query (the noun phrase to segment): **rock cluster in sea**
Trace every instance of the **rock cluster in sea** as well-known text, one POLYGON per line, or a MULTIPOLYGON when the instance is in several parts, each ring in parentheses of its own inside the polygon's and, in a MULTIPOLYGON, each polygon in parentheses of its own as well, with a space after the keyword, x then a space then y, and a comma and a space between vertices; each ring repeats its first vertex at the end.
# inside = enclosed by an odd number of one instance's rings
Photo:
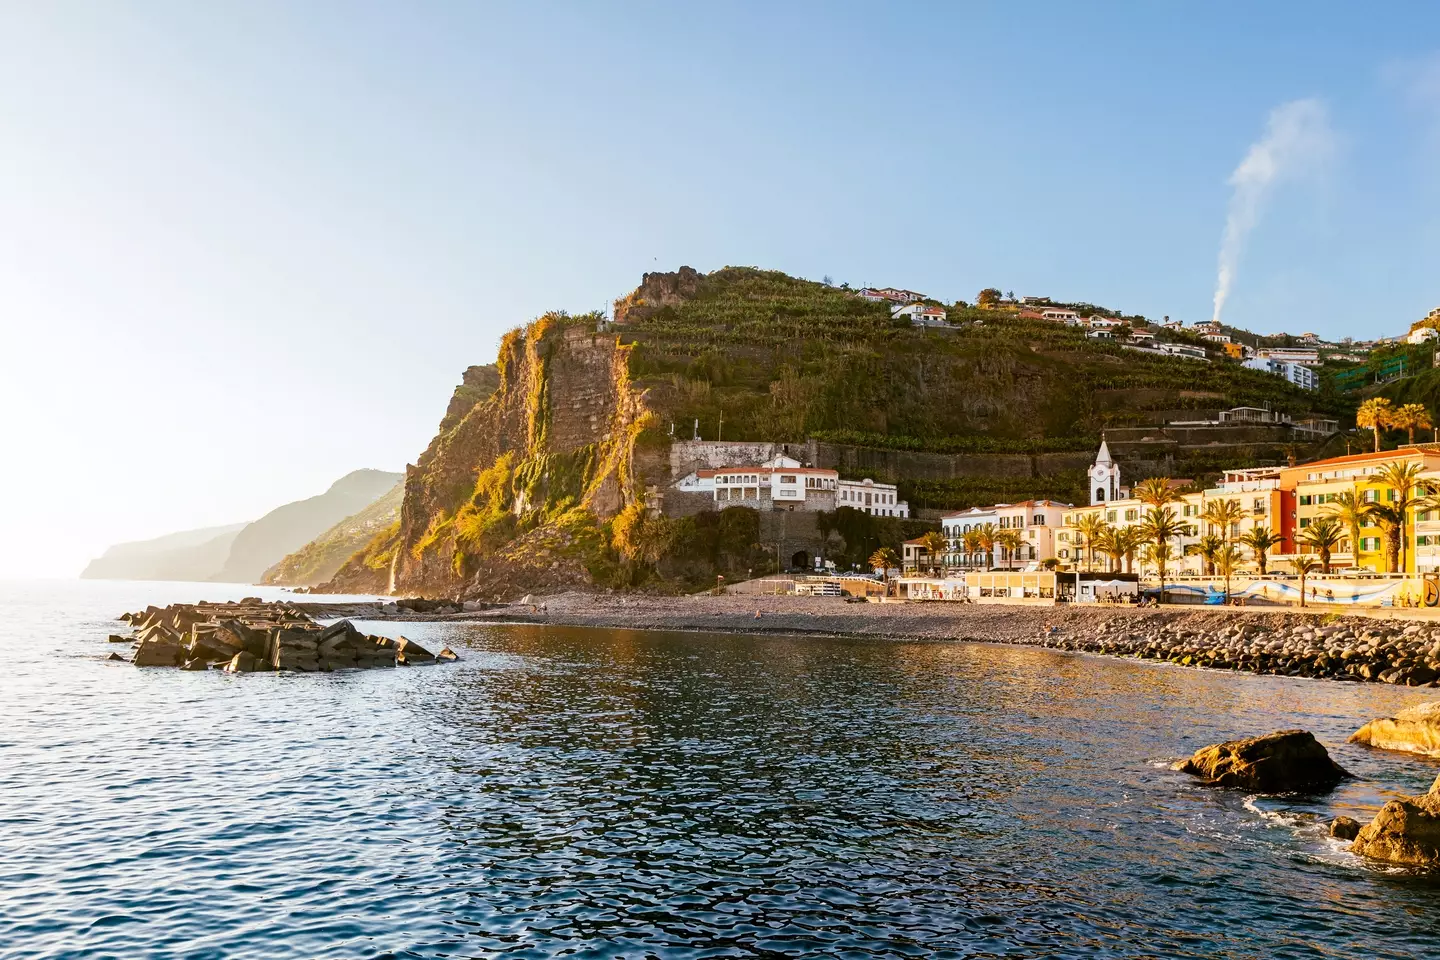
POLYGON ((1359 830, 1350 849, 1354 852, 1372 858, 1413 866, 1432 868, 1440 867, 1440 778, 1425 795, 1392 800, 1386 803, 1371 822, 1359 830))
POLYGON ((409 639, 365 635, 346 619, 325 627, 292 605, 249 598, 238 602, 177 604, 162 608, 153 606, 139 612, 122 614, 119 619, 132 624, 132 636, 111 635, 111 642, 135 642, 131 662, 138 666, 163 666, 200 671, 217 664, 233 674, 270 670, 312 672, 430 663, 459 659, 448 647, 434 654, 409 639))
POLYGON ((1039 643, 1052 648, 1162 660, 1183 664, 1270 674, 1344 680, 1373 681, 1410 686, 1440 687, 1440 624, 1349 618, 1330 624, 1239 615, 1228 624, 1186 622, 1184 618, 1122 616, 1099 623, 1095 629, 1076 633, 1065 631, 1043 632, 1039 643))
POLYGON ((1286 730, 1266 735, 1212 745, 1196 752, 1191 758, 1174 765, 1174 769, 1202 777, 1212 785, 1250 790, 1262 793, 1318 793, 1328 791, 1350 775, 1331 759, 1325 747, 1307 730, 1286 730))
MULTIPOLYGON (((1265 793, 1324 793, 1350 775, 1330 758, 1326 749, 1308 731, 1288 730, 1261 736, 1215 744, 1197 751, 1191 758, 1174 764, 1172 768, 1203 778, 1208 785, 1265 793)), ((1336 817, 1330 824, 1330 835, 1351 842, 1350 851, 1376 860, 1429 869, 1440 867, 1440 777, 1427 794, 1388 801, 1367 826, 1347 816, 1336 817)))

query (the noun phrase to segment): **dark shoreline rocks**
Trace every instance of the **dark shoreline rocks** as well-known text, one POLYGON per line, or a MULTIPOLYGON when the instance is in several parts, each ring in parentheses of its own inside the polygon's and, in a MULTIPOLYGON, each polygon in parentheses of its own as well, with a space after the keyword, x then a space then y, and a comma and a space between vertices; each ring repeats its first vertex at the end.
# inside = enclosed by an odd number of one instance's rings
POLYGON ((1266 674, 1347 681, 1369 681, 1416 687, 1440 687, 1440 624, 1353 618, 1318 624, 1301 618, 1279 625, 1241 616, 1213 630, 1204 621, 1140 618, 1107 620, 1089 636, 1041 635, 1040 645, 1051 648, 1165 661, 1183 665, 1266 674))
MULTIPOLYGON (((265 671, 323 672, 436 662, 437 658, 418 644, 402 638, 401 642, 364 634, 347 619, 324 627, 291 603, 267 603, 251 597, 240 602, 179 604, 121 615, 134 629, 135 652, 132 661, 136 666, 164 666, 186 670, 207 670, 213 663, 231 674, 265 671)), ((125 640, 112 634, 110 643, 125 640)))
POLYGON ((1205 747, 1188 759, 1173 765, 1173 769, 1200 777, 1211 785, 1268 794, 1291 793, 1319 793, 1329 791, 1350 775, 1330 758, 1325 748, 1308 731, 1286 730, 1261 736, 1226 742, 1205 747))

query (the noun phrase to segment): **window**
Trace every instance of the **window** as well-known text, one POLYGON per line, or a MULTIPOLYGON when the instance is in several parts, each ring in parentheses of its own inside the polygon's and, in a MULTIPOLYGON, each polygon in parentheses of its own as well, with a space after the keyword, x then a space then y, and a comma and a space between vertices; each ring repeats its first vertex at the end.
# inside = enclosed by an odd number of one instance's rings
POLYGON ((1299 523, 1299 527, 1303 529, 1309 526, 1311 522, 1311 518, 1305 517, 1307 518, 1300 518, 1299 523))
POLYGON ((780 479, 780 483, 785 484, 795 484, 798 478, 794 475, 781 475, 780 479))
POLYGON ((1312 504, 1312 495, 1300 495, 1298 499, 1299 505, 1307 506, 1312 504))
POLYGON ((1035 515, 1032 519, 1032 525, 1039 526, 1045 525, 1045 517, 1042 515, 1035 515))
POLYGON ((1061 549, 1059 552, 1061 559, 1068 559, 1070 555, 1069 549, 1061 549))
POLYGON ((1373 489, 1364 491, 1363 498, 1364 502, 1369 503, 1373 503, 1377 502, 1377 491, 1373 489))
POLYGON ((1125 521, 1134 521, 1137 517, 1137 510, 1134 508, 1127 508, 1125 511, 1125 521))
POLYGON ((1361 539, 1360 543, 1362 552, 1367 551, 1376 551, 1379 549, 1380 539, 1377 537, 1366 537, 1361 539))
POLYGON ((1106 515, 1107 522, 1115 522, 1117 515, 1117 511, 1113 510, 1109 510, 1106 515))

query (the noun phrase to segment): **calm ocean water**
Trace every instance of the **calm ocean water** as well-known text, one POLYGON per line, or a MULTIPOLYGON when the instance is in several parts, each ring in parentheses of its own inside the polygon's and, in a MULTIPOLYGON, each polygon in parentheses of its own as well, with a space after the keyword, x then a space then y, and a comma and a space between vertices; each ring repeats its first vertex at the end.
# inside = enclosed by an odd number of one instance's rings
POLYGON ((1343 740, 1362 722, 1417 698, 1394 688, 1216 674, 1028 649, 519 627, 374 624, 372 630, 454 645, 465 659, 454 666, 310 676, 195 674, 103 663, 115 613, 152 602, 240 597, 261 590, 208 585, 74 582, 0 585, 0 955, 6 958, 719 957, 1435 957, 1440 881, 1367 867, 1325 837, 1321 818, 1343 812, 1363 818, 1387 797, 1428 788, 1437 765, 1350 748, 1343 740), (1359 778, 1320 803, 1262 800, 1201 789, 1162 763, 1211 741, 1292 726, 1311 728, 1359 778))

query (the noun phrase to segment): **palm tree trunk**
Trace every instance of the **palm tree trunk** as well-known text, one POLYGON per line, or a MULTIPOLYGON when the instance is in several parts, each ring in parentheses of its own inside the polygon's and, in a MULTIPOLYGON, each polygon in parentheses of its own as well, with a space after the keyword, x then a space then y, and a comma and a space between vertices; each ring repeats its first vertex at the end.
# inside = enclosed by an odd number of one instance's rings
POLYGON ((1380 426, 1378 422, 1373 425, 1374 443, 1374 452, 1380 452, 1380 426))

